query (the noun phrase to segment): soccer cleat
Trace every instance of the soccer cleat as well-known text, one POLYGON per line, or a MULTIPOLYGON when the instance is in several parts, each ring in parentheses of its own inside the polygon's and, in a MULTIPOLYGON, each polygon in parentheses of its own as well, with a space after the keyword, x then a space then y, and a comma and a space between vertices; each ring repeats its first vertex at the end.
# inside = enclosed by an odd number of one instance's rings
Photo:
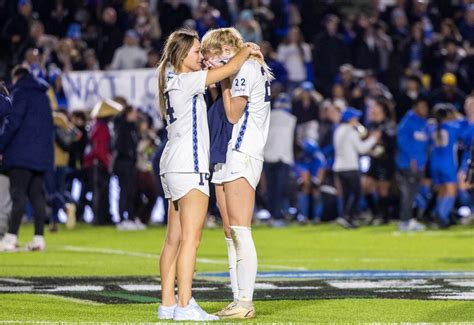
POLYGON ((219 317, 209 314, 200 308, 200 307, 195 301, 192 303, 193 298, 191 298, 190 303, 185 307, 181 307, 177 306, 174 311, 174 315, 173 319, 176 321, 210 321, 219 320, 219 317))
POLYGON ((464 217, 460 220, 460 224, 463 225, 467 225, 474 224, 474 215, 471 215, 464 217))
POLYGON ((340 217, 336 219, 336 223, 344 228, 349 229, 355 229, 358 227, 351 222, 345 219, 345 218, 340 217))
POLYGON ((231 302, 225 307, 221 310, 213 314, 219 317, 222 317, 225 313, 226 311, 231 309, 237 301, 238 300, 235 300, 231 302))
POLYGON ((0 252, 13 252, 17 250, 17 236, 12 234, 7 233, 2 239, 0 242, 0 252))
POLYGON ((143 230, 147 229, 146 225, 144 223, 143 224, 139 218, 136 218, 134 221, 134 223, 137 231, 138 230, 143 230))
POLYGON ((134 221, 128 220, 124 220, 121 222, 116 224, 116 228, 119 230, 124 231, 133 231, 138 230, 137 227, 137 226, 134 221))
POLYGON ((288 226, 286 222, 284 220, 280 219, 276 219, 271 222, 271 226, 274 228, 283 228, 288 226))
POLYGON ((399 231, 424 231, 426 228, 426 226, 425 226, 414 219, 410 219, 409 221, 405 221, 400 223, 399 227, 399 231))
POLYGON ((254 306, 252 305, 248 307, 243 306, 237 301, 233 301, 235 302, 232 302, 227 306, 216 314, 219 318, 238 319, 251 319, 255 317, 256 315, 254 306))
POLYGON ((46 246, 45 243, 44 238, 43 236, 35 235, 30 243, 27 244, 27 249, 31 251, 42 251, 44 250, 46 246))
POLYGON ((177 304, 176 304, 172 306, 166 306, 160 305, 158 309, 158 319, 167 320, 165 319, 169 320, 173 319, 174 315, 175 308, 177 307, 177 304))
MULTIPOLYGON (((173 319, 174 315, 174 311, 177 306, 176 302, 173 306, 166 306, 160 305, 158 309, 158 319, 173 319)), ((189 305, 196 306, 200 308, 197 303, 195 299, 192 296, 189 301, 189 305)), ((178 295, 175 296, 175 301, 177 302, 178 300, 178 295)))

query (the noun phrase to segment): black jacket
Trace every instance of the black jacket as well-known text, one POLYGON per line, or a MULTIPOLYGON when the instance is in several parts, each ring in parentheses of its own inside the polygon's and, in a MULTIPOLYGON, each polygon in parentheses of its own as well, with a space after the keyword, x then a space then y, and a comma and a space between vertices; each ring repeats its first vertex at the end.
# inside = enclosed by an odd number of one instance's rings
POLYGON ((115 118, 114 123, 113 148, 112 146, 114 161, 114 170, 118 164, 124 163, 135 164, 137 157, 138 133, 137 128, 135 123, 127 121, 125 115, 120 115, 115 118))

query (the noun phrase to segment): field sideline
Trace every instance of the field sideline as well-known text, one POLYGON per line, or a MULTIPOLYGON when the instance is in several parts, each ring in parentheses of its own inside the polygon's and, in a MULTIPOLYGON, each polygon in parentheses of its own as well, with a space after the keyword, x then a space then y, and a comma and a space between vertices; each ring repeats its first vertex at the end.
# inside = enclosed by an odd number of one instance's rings
MULTIPOLYGON (((71 232, 61 228, 58 234, 47 234, 47 251, 38 253, 23 252, 0 254, 0 292, 13 292, 0 294, 0 323, 77 322, 156 322, 156 311, 159 294, 154 285, 158 286, 158 259, 165 232, 163 227, 154 227, 142 232, 119 232, 114 227, 96 228, 87 225, 81 225, 71 232), (101 291, 89 299, 86 293, 57 294, 47 281, 60 281, 73 277, 85 277, 109 292, 101 291), (150 284, 150 288, 143 288, 136 292, 119 291, 120 283, 112 288, 99 277, 150 284), (46 281, 40 292, 35 290, 35 279, 46 281)), ((325 270, 332 271, 345 270, 456 271, 474 274, 474 228, 457 226, 448 231, 428 231, 421 233, 399 233, 394 225, 362 228, 355 231, 343 230, 334 225, 325 224, 316 226, 296 226, 274 229, 261 226, 254 229, 254 236, 259 256, 259 271, 290 272, 325 270)), ((290 291, 281 291, 283 284, 260 278, 260 292, 257 296, 257 322, 351 322, 474 322, 474 289, 463 296, 463 300, 445 300, 405 299, 408 291, 400 290, 400 297, 393 296, 394 288, 388 288, 392 299, 370 298, 376 296, 381 298, 386 291, 329 290, 324 282, 317 282, 309 296, 300 295, 302 300, 295 300, 295 294, 290 291), (272 292, 278 292, 278 296, 272 296, 272 292)), ((226 271, 226 251, 222 230, 210 229, 204 231, 196 271, 200 280, 196 293, 204 308, 214 312, 225 305, 226 294, 222 279, 210 279, 205 273, 226 271), (222 295, 217 295, 217 285, 223 291, 222 295), (208 293, 204 290, 214 290, 215 294, 208 293), (198 289, 202 285, 211 287, 198 289)), ((20 241, 25 243, 31 238, 33 231, 31 224, 21 228, 20 241)), ((441 286, 416 279, 415 286, 419 284, 423 295, 430 296, 426 288, 441 286)), ((474 287, 474 275, 463 280, 468 290, 470 286, 474 287)), ((391 282, 383 282, 376 287, 391 282)))

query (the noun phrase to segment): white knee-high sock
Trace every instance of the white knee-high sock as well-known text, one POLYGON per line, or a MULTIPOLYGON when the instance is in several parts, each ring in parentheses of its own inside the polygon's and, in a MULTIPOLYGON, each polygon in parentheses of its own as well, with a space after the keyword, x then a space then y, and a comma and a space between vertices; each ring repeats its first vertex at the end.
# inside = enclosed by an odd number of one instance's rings
POLYGON ((254 244, 250 227, 235 226, 231 226, 231 234, 235 246, 237 259, 237 277, 239 292, 238 300, 250 302, 253 300, 253 294, 257 271, 257 258, 256 249, 254 244))
POLYGON ((227 246, 228 257, 230 282, 232 290, 233 295, 233 299, 236 300, 238 299, 239 291, 237 275, 237 262, 236 249, 234 244, 232 238, 229 238, 225 237, 225 239, 227 246))

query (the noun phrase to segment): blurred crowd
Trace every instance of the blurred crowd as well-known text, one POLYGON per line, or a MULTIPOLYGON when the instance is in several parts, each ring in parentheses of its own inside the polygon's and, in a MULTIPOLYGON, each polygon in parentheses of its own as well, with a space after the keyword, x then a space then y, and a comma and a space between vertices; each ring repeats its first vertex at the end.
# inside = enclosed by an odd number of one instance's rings
MULTIPOLYGON (((153 168, 166 132, 139 107, 133 107, 122 97, 105 100, 85 111, 70 107, 62 86, 62 75, 71 71, 115 70, 157 67, 164 39, 180 26, 190 26, 202 36, 208 29, 235 26, 246 41, 258 43, 276 78, 272 85, 272 117, 264 173, 257 192, 257 217, 276 226, 284 226, 293 221, 303 223, 336 220, 347 229, 367 224, 379 224, 401 219, 401 230, 421 230, 425 228, 419 221, 444 228, 459 222, 468 223, 474 210, 474 194, 465 178, 469 168, 469 156, 474 130, 474 82, 474 0, 376 0, 351 4, 330 0, 166 0, 113 0, 105 1, 20 0, 0 2, 0 77, 12 91, 22 83, 11 76, 12 68, 21 66, 34 78, 48 82, 54 140, 54 170, 43 170, 50 229, 56 231, 60 209, 77 222, 84 221, 84 207, 91 206, 96 224, 112 224, 108 197, 111 177, 116 177, 120 188, 118 228, 123 229, 143 229, 150 221, 151 212, 162 192, 153 168), (455 170, 455 177, 435 174, 440 148, 448 147, 455 160, 446 162, 441 169, 455 170), (79 195, 71 195, 74 182, 81 183, 79 195), (414 153, 406 148, 417 148, 414 153)), ((3 156, 3 171, 18 166, 7 157, 12 145, 0 134, 0 152, 3 156)), ((215 200, 209 211, 211 222, 219 220, 215 200)), ((34 147, 30 154, 42 156, 42 148, 34 147)), ((3 127, 10 125, 7 117, 1 116, 3 127)), ((29 142, 36 134, 30 132, 23 141, 29 142)), ((0 213, 10 214, 7 202, 0 213)))

